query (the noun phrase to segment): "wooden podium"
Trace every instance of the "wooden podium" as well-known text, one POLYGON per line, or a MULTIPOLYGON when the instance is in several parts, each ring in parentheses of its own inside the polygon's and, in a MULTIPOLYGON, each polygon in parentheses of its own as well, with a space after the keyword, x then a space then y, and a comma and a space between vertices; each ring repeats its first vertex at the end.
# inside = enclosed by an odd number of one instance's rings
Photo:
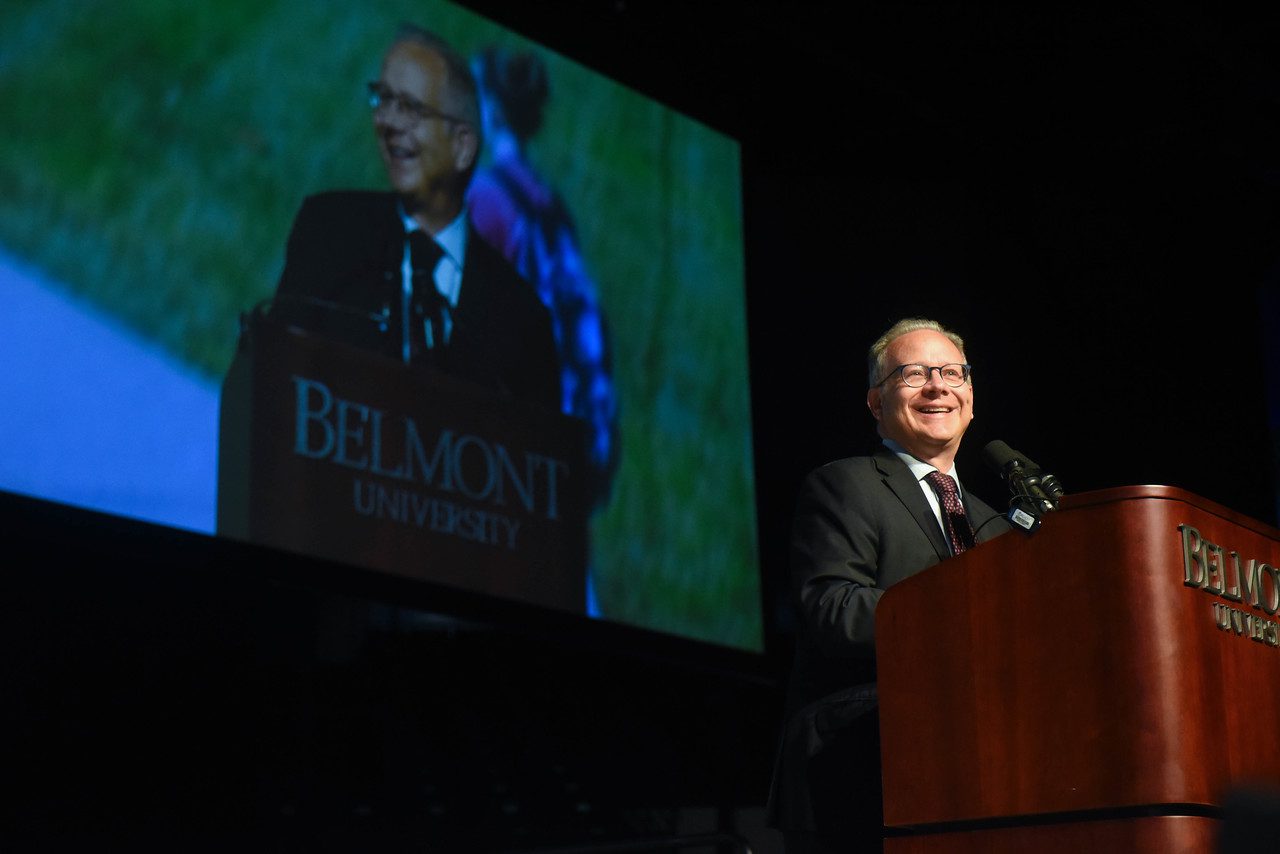
POLYGON ((585 428, 581 421, 506 397, 427 368, 410 367, 374 352, 329 340, 259 317, 242 330, 239 350, 225 378, 221 396, 217 529, 219 534, 357 566, 570 611, 584 610, 587 552, 585 428))
POLYGON ((1069 496, 1034 535, 1011 532, 895 585, 884 594, 876 612, 886 843, 888 854, 959 852, 1214 852, 1224 798, 1237 788, 1280 782, 1280 561, 1280 531, 1182 490, 1161 486, 1137 486, 1069 496))

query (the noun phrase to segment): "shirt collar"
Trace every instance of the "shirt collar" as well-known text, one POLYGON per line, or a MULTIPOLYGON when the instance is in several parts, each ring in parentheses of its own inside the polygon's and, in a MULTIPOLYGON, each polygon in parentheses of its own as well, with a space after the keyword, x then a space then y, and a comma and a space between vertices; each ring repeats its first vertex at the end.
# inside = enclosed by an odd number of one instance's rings
MULTIPOLYGON (((883 443, 886 447, 897 455, 909 468, 917 481, 921 481, 929 474, 934 471, 938 471, 937 467, 921 461, 906 451, 892 439, 884 438, 883 443)), ((954 462, 950 470, 944 473, 950 476, 962 493, 954 462)))
MULTIPOLYGON (((465 205, 457 217, 432 237, 443 250, 445 255, 461 270, 467 243, 467 209, 465 205)), ((406 233, 423 230, 416 220, 405 211, 402 203, 397 202, 397 210, 406 233)))

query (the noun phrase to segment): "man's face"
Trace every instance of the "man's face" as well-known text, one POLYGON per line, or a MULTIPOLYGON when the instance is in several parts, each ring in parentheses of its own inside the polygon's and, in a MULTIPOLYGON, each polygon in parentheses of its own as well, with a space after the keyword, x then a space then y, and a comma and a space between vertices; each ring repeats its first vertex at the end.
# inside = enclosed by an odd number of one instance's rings
POLYGON ((393 46, 384 59, 380 81, 395 97, 374 112, 374 125, 380 153, 394 191, 427 203, 441 195, 461 197, 458 175, 469 166, 474 153, 461 144, 462 125, 441 115, 447 113, 444 100, 447 68, 443 58, 433 50, 411 42, 403 42, 393 46), (406 102, 426 107, 425 115, 415 115, 413 110, 403 109, 406 102))
MULTIPOLYGON (((896 373, 886 382, 868 392, 867 404, 878 422, 881 435, 896 442, 918 459, 931 463, 937 460, 950 463, 973 416, 973 391, 970 382, 953 389, 941 380, 940 372, 930 371, 928 382, 921 388, 908 387, 896 373)), ((965 363, 965 357, 945 335, 929 330, 917 330, 894 339, 886 349, 884 363, 886 373, 903 364, 922 364, 928 366, 965 363)))

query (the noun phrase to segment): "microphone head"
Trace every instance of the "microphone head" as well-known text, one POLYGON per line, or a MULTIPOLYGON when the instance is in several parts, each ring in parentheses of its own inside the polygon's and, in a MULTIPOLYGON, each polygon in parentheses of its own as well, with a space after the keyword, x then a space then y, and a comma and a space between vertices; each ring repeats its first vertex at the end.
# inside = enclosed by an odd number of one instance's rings
POLYGON ((1010 470, 1016 467, 1023 467, 1027 465, 1026 460, 1003 441, 999 440, 994 440, 986 444, 982 452, 982 457, 987 466, 1000 477, 1004 478, 1010 470))

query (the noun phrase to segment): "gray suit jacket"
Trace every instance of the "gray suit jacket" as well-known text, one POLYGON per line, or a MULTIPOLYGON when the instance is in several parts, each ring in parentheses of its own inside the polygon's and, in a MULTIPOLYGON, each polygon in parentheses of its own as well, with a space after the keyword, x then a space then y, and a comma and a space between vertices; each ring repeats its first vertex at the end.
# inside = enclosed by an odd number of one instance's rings
MULTIPOLYGON (((879 765, 877 719, 869 714, 877 705, 875 686, 874 611, 886 588, 951 556, 946 537, 910 469, 890 450, 882 446, 874 455, 837 460, 812 471, 801 486, 792 527, 791 564, 799 623, 783 733, 770 799, 770 816, 776 828, 823 831, 820 802, 858 799, 859 777, 878 795, 879 765), (860 727, 859 744, 846 745, 842 762, 825 755, 860 727), (875 767, 849 768, 849 762, 875 767)), ((965 508, 980 543, 1011 530, 1000 514, 965 490, 965 508)))

